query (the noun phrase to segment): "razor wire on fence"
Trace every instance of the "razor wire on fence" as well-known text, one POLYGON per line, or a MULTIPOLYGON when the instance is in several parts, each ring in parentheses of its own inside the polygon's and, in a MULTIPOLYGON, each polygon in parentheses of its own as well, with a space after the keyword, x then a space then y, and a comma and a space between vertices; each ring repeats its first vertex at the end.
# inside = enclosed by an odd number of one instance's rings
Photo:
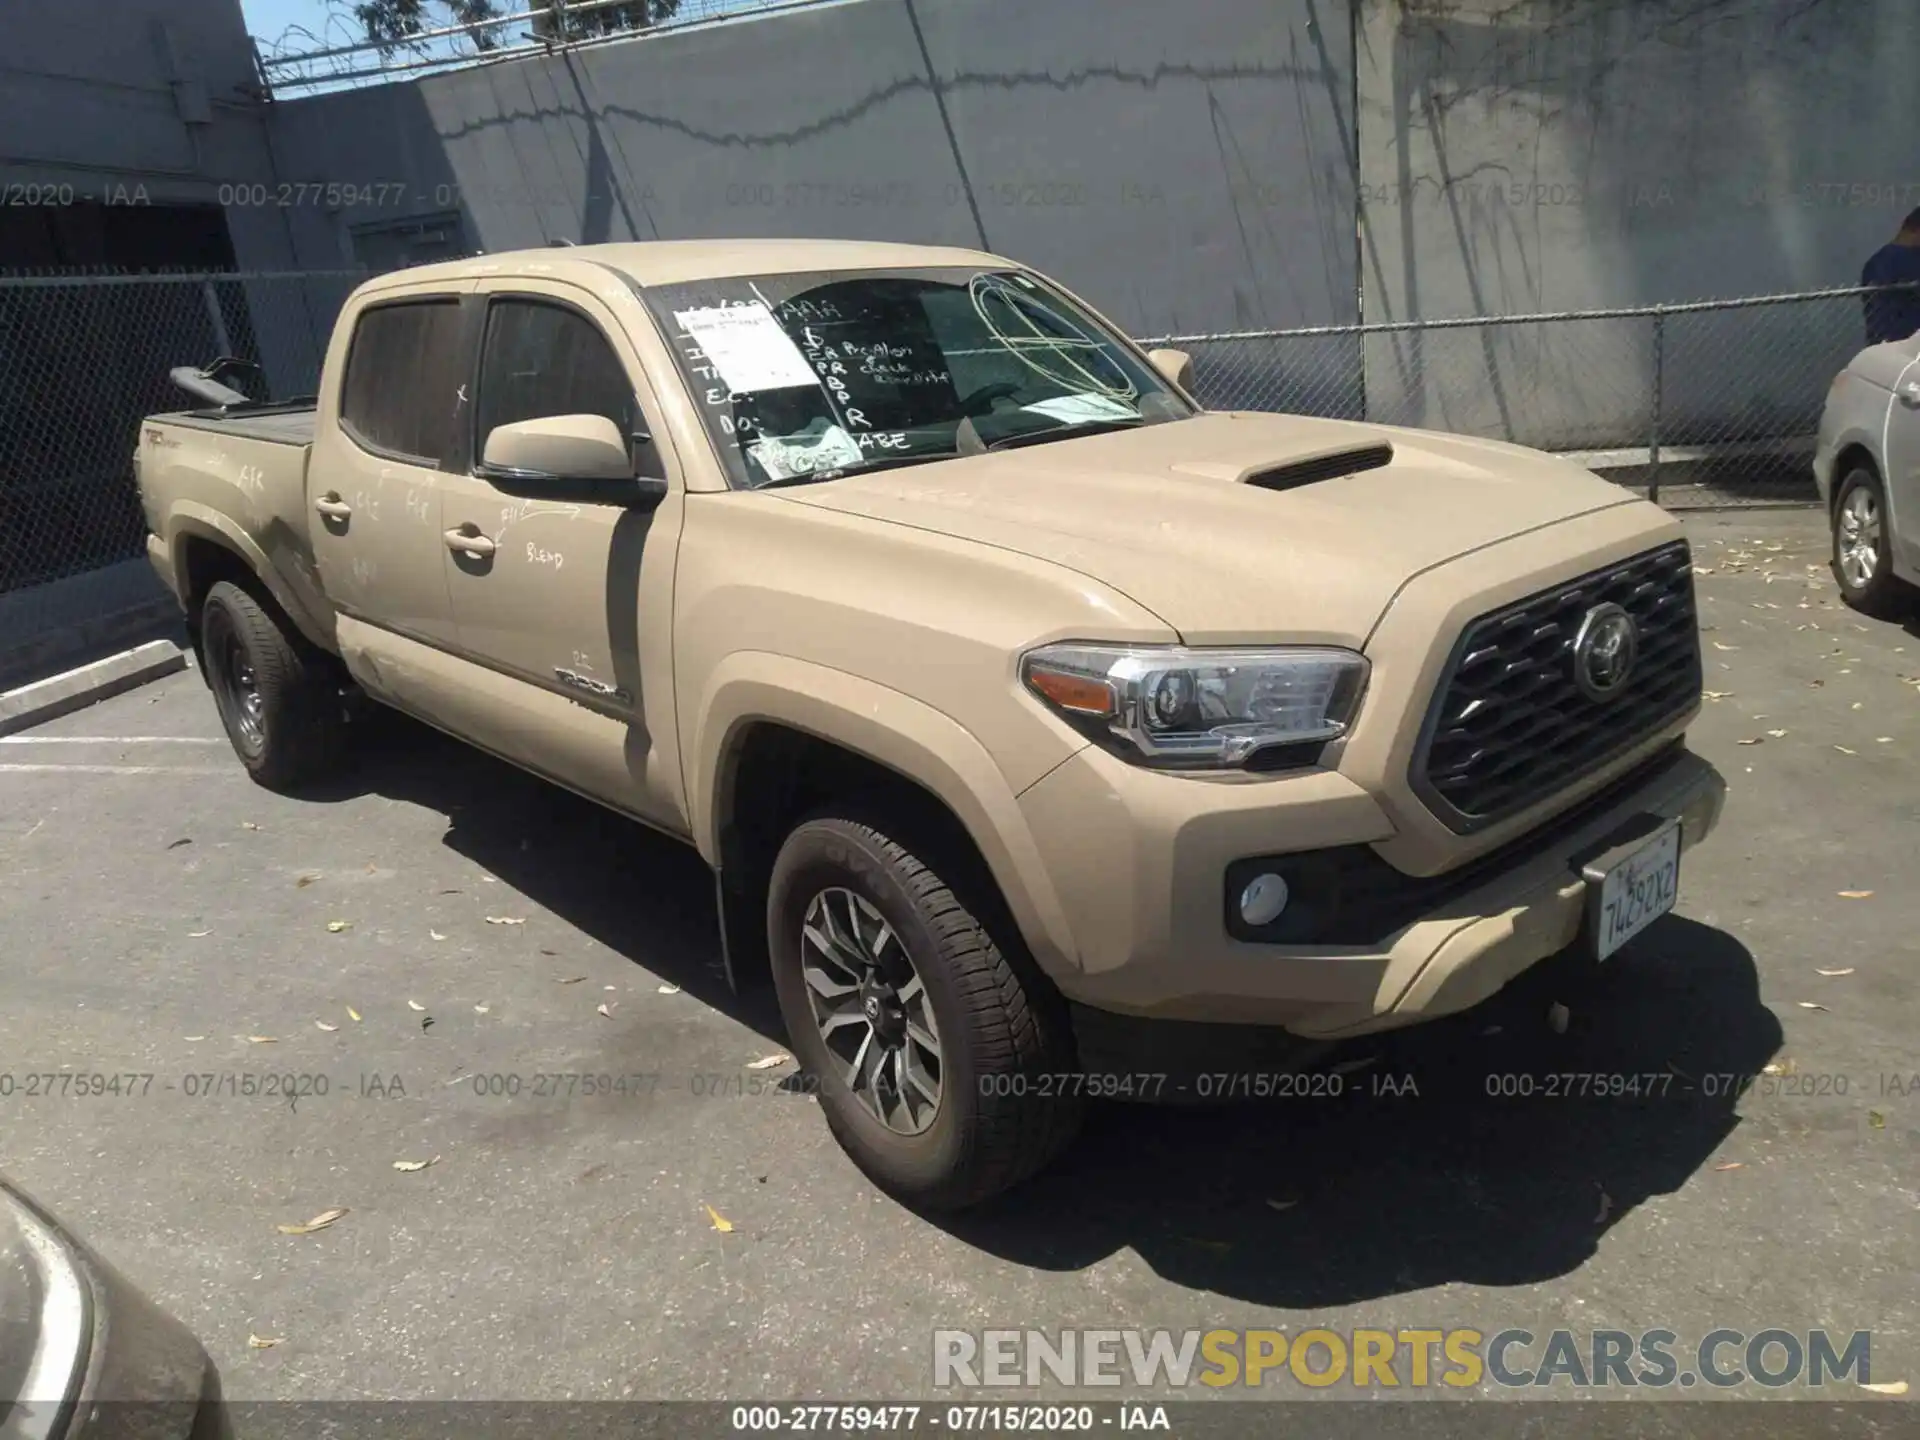
POLYGON ((36 586, 142 555, 145 531, 131 466, 142 416, 192 407, 193 401, 169 381, 170 369, 230 355, 257 363, 267 399, 312 393, 337 311, 363 274, 356 272, 0 278, 0 595, 36 586))
POLYGON ((1675 505, 1813 499, 1811 455, 1830 381, 1865 343, 1863 298, 1903 287, 1849 288, 1678 305, 1161 337, 1141 344, 1182 348, 1192 356, 1195 394, 1211 408, 1280 411, 1460 433, 1568 454, 1613 479, 1647 488, 1650 497, 1675 505))

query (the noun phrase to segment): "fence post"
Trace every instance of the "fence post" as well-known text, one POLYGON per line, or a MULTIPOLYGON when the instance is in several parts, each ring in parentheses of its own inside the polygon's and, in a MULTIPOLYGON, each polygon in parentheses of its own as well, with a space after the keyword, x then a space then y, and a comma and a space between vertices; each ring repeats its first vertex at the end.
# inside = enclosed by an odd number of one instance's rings
POLYGON ((201 281, 201 291, 218 349, 218 358, 235 355, 234 349, 212 280, 206 279, 201 281))
POLYGON ((1666 314, 1664 307, 1656 306, 1652 313, 1652 369, 1649 428, 1648 500, 1658 503, 1660 470, 1660 454, 1664 391, 1664 347, 1666 314))

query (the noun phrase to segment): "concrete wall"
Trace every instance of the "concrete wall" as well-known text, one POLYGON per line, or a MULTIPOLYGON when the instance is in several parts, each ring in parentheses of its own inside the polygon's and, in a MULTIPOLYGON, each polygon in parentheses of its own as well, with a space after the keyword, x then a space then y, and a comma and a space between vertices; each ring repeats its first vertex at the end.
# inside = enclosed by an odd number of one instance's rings
MULTIPOLYGON (((1363 280, 1368 321, 1665 303, 1855 284, 1863 261, 1919 202, 1920 27, 1907 0, 1359 0, 1359 192, 1364 222, 1363 280)), ((1369 410, 1423 424, 1567 444, 1615 444, 1645 436, 1650 325, 1613 321, 1367 342, 1369 410)), ((1848 300, 1755 318, 1671 321, 1666 410, 1697 438, 1804 421, 1861 337, 1858 303, 1848 300)))
MULTIPOLYGON (((133 201, 141 188, 153 203, 218 203, 221 183, 267 181, 272 172, 253 59, 238 0, 58 0, 57 4, 7 6, 4 84, 0 84, 0 185, 69 186, 80 199, 133 201)), ((265 207, 230 208, 228 224, 237 247, 284 264, 292 254, 282 219, 265 207)))
POLYGON ((275 139, 283 176, 388 187, 332 214, 311 206, 293 217, 302 263, 337 264, 352 254, 352 227, 456 209, 471 247, 495 249, 548 241, 739 235, 853 236, 984 245, 1047 269, 1140 334, 1356 319, 1350 15, 1340 0, 851 0, 844 3, 683 30, 423 80, 276 104, 275 139))

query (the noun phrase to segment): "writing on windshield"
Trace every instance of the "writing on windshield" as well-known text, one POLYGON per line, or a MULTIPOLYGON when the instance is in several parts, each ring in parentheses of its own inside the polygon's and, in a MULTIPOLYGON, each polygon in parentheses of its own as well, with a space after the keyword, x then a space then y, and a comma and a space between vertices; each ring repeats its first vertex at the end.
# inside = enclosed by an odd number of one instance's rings
POLYGON ((945 458, 1059 430, 1180 418, 1190 411, 1118 337, 1035 276, 939 269, 726 278, 647 290, 647 298, 670 338, 734 485, 747 488, 845 472, 874 464, 945 458))

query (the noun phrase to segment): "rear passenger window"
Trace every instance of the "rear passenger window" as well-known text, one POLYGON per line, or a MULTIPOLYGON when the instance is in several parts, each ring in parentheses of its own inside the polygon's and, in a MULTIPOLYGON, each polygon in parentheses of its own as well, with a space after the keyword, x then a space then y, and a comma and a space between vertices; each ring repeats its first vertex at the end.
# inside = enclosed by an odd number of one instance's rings
POLYGON ((438 465, 446 449, 459 396, 460 312, 457 300, 387 304, 366 310, 358 320, 349 351, 341 401, 341 425, 353 439, 372 450, 438 465))
POLYGON ((625 438, 643 429, 632 384, 612 345, 592 322, 575 311, 552 304, 513 299, 497 301, 490 307, 483 346, 476 421, 476 454, 484 453, 486 438, 496 427, 531 419, 578 414, 597 414, 612 420, 625 438))

